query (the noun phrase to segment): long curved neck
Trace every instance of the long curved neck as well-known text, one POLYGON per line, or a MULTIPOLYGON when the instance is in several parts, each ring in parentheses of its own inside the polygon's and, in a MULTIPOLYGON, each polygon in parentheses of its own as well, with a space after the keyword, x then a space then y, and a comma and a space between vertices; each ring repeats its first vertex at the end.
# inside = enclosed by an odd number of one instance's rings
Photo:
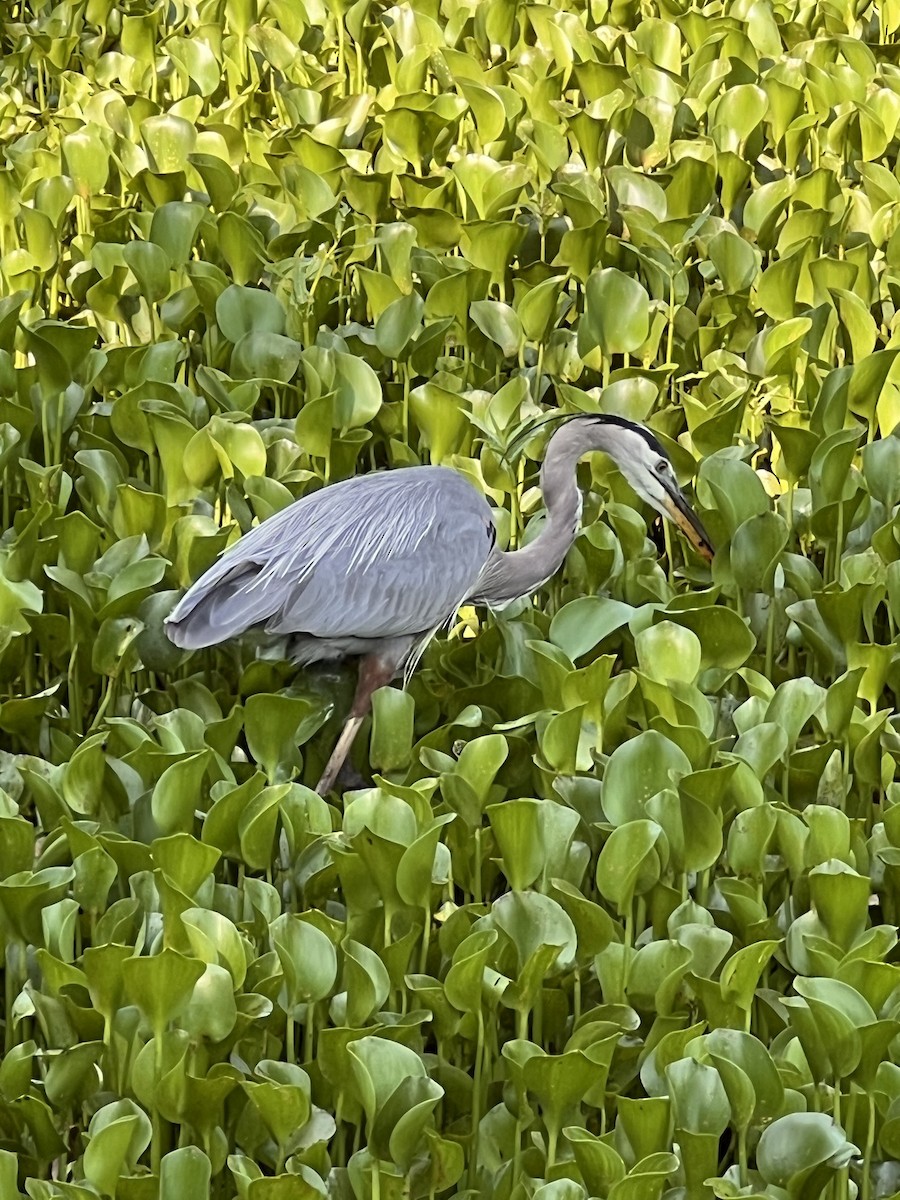
POLYGON ((526 594, 536 589, 558 570, 575 539, 583 501, 576 482, 576 462, 589 450, 603 448, 595 430, 589 439, 583 430, 574 424, 561 427, 551 439, 547 447, 540 477, 546 512, 546 518, 541 533, 520 550, 498 553, 491 564, 483 598, 490 602, 501 603, 526 594))

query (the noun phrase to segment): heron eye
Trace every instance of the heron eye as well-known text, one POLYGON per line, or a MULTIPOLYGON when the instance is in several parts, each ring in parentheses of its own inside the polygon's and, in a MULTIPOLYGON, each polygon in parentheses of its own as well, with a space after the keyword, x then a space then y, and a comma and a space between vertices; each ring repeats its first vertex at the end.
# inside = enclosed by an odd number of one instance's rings
POLYGON ((665 460, 660 460, 657 464, 657 472, 662 474, 666 473, 669 468, 669 463, 665 460))

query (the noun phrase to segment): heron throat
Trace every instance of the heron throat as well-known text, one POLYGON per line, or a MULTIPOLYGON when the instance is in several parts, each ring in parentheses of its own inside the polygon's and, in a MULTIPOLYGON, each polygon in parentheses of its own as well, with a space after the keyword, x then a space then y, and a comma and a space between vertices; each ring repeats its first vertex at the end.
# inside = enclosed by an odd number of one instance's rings
POLYGON ((573 543, 579 527, 582 508, 582 497, 576 482, 576 465, 583 454, 597 447, 595 443, 587 443, 582 430, 563 426, 551 439, 546 451, 540 477, 546 515, 540 532, 523 547, 514 551, 496 553, 483 572, 477 593, 471 599, 498 606, 535 591, 557 572, 573 543))

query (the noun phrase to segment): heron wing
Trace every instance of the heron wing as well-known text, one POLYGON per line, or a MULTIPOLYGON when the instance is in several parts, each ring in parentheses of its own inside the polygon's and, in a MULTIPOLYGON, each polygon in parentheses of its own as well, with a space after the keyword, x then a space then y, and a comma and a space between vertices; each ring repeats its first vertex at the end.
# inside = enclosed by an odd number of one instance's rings
POLYGON ((275 634, 300 633, 320 638, 363 637, 378 638, 425 632, 447 620, 468 595, 490 555, 494 539, 490 508, 483 496, 458 473, 444 468, 421 466, 362 476, 327 487, 288 506, 242 537, 187 592, 167 620, 167 633, 177 645, 191 649, 214 645, 257 626, 275 634))

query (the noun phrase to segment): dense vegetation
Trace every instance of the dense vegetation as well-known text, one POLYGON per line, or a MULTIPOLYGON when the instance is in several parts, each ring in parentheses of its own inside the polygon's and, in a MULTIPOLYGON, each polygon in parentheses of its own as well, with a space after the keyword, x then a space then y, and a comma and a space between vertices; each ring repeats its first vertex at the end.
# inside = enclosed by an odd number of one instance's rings
POLYGON ((513 1200, 878 1196, 900 1189, 900 970, 898 966, 900 598, 900 175, 900 4, 795 0, 414 1, 387 7, 371 0, 8 0, 0 12, 0 931, 5 959, 0 1076, 0 1197, 393 1200, 473 1192, 513 1200), (710 569, 659 527, 600 455, 582 465, 586 524, 559 578, 497 617, 465 609, 448 637, 433 644, 409 690, 383 689, 355 758, 373 786, 325 803, 312 792, 352 682, 289 669, 273 645, 182 656, 161 632, 173 600, 240 532, 310 490, 362 470, 432 460, 465 471, 491 498, 503 542, 516 545, 540 517, 539 435, 516 460, 510 440, 555 405, 646 419, 667 446, 719 549, 710 569))

